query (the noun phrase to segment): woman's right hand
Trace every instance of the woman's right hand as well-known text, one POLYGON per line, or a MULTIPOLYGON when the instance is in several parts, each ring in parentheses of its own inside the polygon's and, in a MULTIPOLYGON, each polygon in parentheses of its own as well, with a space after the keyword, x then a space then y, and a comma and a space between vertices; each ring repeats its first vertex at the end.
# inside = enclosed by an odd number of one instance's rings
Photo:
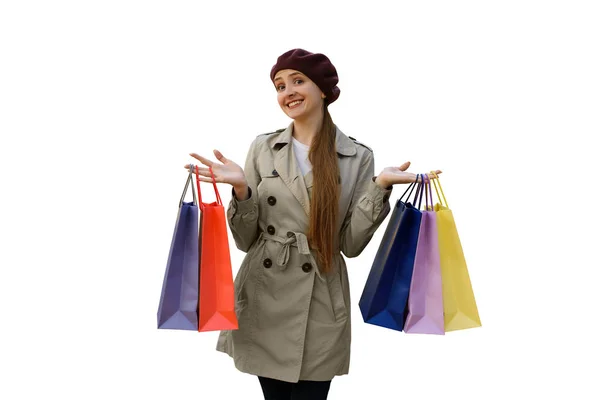
MULTIPOLYGON (((232 185, 236 190, 236 192, 240 190, 245 190, 248 184, 245 175, 244 170, 239 165, 223 156, 221 152, 217 150, 214 150, 214 155, 221 163, 211 161, 195 153, 190 153, 191 156, 199 161, 208 167, 198 167, 199 179, 204 182, 213 182, 209 168, 212 168, 213 174, 217 183, 227 183, 232 185)), ((184 166, 189 172, 190 164, 184 166)))

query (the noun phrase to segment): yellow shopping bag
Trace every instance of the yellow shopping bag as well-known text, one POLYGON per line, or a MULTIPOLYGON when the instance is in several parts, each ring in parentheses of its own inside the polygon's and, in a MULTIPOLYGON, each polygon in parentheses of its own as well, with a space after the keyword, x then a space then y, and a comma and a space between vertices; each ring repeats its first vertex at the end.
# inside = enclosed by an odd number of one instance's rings
POLYGON ((432 179, 439 202, 434 206, 438 231, 438 241, 442 282, 442 288, 444 312, 444 323, 446 332, 450 331, 480 327, 481 323, 464 254, 452 212, 447 202, 437 175, 432 170, 432 173, 436 179, 432 179))

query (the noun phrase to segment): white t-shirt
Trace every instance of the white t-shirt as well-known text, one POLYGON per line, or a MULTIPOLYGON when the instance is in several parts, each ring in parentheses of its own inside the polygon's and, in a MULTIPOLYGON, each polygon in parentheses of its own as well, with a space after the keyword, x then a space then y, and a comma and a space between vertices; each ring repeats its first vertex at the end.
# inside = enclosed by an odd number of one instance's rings
POLYGON ((313 168, 308 158, 308 154, 310 149, 310 146, 303 144, 296 139, 292 135, 292 142, 294 147, 294 151, 298 165, 303 175, 305 175, 313 168))

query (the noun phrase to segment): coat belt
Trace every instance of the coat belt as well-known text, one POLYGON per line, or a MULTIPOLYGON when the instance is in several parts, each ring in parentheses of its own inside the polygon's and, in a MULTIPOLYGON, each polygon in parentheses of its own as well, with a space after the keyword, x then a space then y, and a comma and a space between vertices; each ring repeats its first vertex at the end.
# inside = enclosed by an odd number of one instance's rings
MULTIPOLYGON (((311 252, 308 244, 308 240, 305 234, 301 232, 292 232, 293 236, 284 238, 268 234, 263 231, 260 234, 256 242, 259 243, 264 240, 270 240, 282 244, 282 247, 277 256, 276 262, 280 267, 281 270, 285 270, 289 261, 290 247, 292 246, 297 247, 300 254, 307 256, 314 267, 318 277, 321 281, 325 281, 311 252)), ((236 308, 240 314, 246 307, 246 302, 242 300, 242 289, 250 273, 251 269, 249 265, 245 274, 242 279, 241 284, 237 289, 238 292, 236 296, 236 308)), ((264 244, 262 253, 264 254, 264 244)))
POLYGON ((277 256, 276 261, 281 270, 285 270, 289 261, 290 247, 297 247, 300 254, 307 256, 315 269, 316 273, 321 280, 323 280, 317 264, 310 250, 307 237, 303 232, 290 232, 294 234, 284 238, 279 236, 270 235, 262 231, 258 239, 259 240, 270 240, 282 244, 282 247, 277 256))

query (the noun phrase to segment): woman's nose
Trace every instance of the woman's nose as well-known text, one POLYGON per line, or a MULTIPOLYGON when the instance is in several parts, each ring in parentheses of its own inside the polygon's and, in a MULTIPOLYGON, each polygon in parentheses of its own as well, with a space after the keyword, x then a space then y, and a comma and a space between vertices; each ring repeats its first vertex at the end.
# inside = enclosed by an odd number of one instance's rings
POLYGON ((295 94, 295 90, 292 88, 286 88, 286 93, 287 97, 291 97, 290 98, 294 96, 295 94))

